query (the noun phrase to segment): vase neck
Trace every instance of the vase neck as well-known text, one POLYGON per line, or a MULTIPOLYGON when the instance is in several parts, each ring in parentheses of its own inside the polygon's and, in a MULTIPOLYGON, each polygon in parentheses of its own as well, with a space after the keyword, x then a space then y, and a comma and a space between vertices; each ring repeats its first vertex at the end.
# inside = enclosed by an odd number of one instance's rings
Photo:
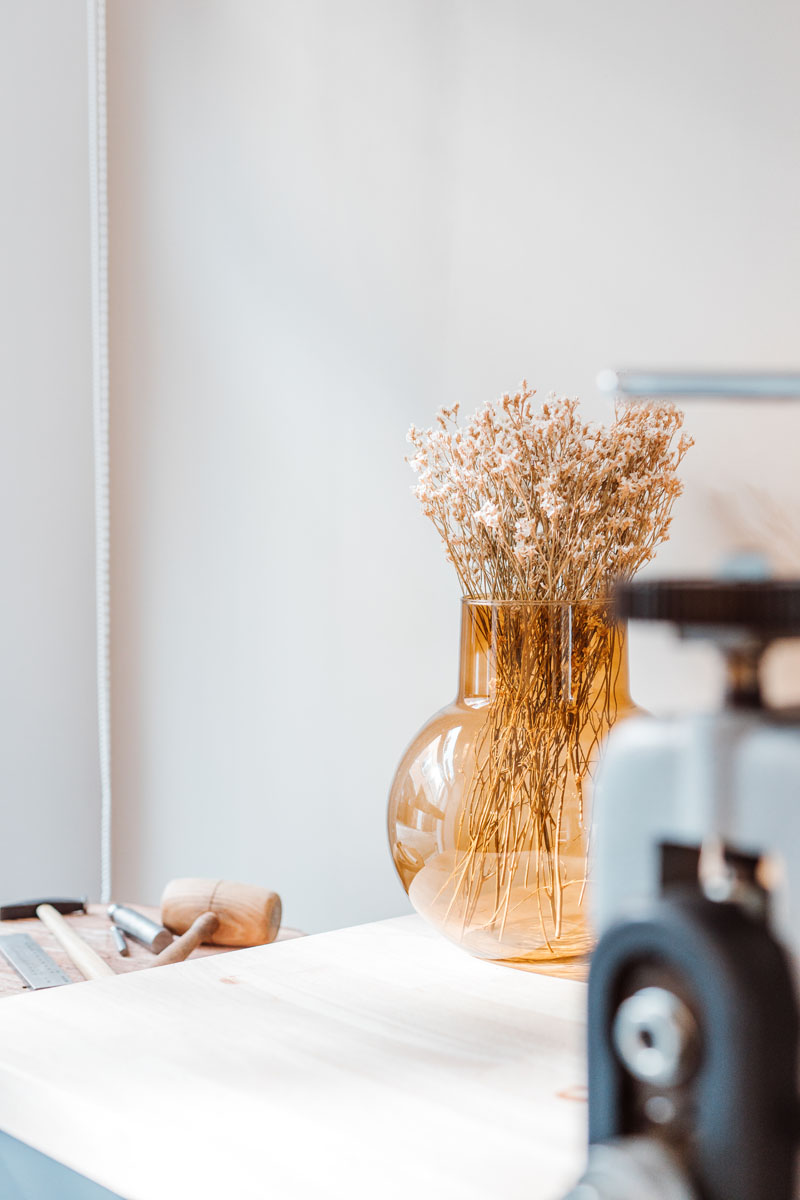
MULTIPOLYGON (((490 694, 490 668, 489 641, 486 636, 483 621, 478 620, 478 612, 474 607, 463 604, 461 614, 461 631, 458 690, 457 698, 459 702, 473 704, 488 701, 490 694)), ((486 620, 490 619, 487 605, 486 620)))
MULTIPOLYGON (((492 700, 497 687, 498 670, 502 676, 510 653, 523 666, 527 662, 530 671, 547 677, 547 693, 553 703, 571 704, 579 686, 587 683, 580 655, 586 644, 588 622, 601 623, 610 643, 611 670, 604 670, 595 685, 609 691, 609 697, 620 710, 630 706, 627 640, 625 626, 611 624, 599 617, 599 606, 592 602, 548 605, 522 604, 510 606, 464 602, 462 606, 460 655, 457 701, 474 707, 492 700), (529 642, 529 655, 522 647, 529 642)), ((584 692, 584 699, 589 699, 596 688, 589 682, 589 693, 584 692)))

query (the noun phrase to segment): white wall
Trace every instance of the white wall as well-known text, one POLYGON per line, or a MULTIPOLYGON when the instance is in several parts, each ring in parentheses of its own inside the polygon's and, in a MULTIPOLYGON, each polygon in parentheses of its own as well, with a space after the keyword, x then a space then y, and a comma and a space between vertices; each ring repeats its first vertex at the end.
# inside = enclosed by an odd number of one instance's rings
MULTIPOLYGON (((287 921, 314 930, 405 911, 384 840, 384 802, 394 766, 415 728, 453 690, 457 641, 457 587, 408 490, 404 433, 444 401, 473 406, 527 377, 539 387, 583 394, 596 414, 607 411, 592 389, 597 368, 611 364, 797 364, 800 297, 798 9, 788 2, 504 0, 269 0, 111 0, 110 13, 113 365, 114 683, 117 892, 151 900, 175 873, 215 873, 272 884, 284 894, 287 921)), ((749 475, 792 491, 800 413, 705 407, 690 413, 698 444, 686 469, 688 488, 662 568, 705 570, 723 541, 707 492, 749 475)), ((633 677, 640 701, 656 708, 711 695, 714 675, 700 651, 675 655, 653 638, 637 638, 633 677)))
POLYGON ((46 894, 97 893, 99 870, 99 790, 95 685, 94 570, 86 23, 83 0, 6 0, 0 7, 0 144, 4 161, 0 202, 0 542, 3 569, 0 632, 0 761, 2 773, 0 898, 7 899, 46 894))

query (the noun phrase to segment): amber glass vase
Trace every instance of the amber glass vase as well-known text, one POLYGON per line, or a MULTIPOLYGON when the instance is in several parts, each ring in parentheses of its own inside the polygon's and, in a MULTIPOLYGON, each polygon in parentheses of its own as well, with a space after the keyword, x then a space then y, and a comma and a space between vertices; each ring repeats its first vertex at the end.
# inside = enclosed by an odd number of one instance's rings
POLYGON ((592 946, 587 917, 587 862, 591 825, 591 777, 603 738, 615 721, 633 710, 629 695, 625 631, 612 622, 605 602, 534 603, 463 600, 458 696, 423 727, 404 754, 392 785, 389 808, 389 838, 395 866, 415 908, 448 937, 480 957, 518 965, 581 955, 592 946))

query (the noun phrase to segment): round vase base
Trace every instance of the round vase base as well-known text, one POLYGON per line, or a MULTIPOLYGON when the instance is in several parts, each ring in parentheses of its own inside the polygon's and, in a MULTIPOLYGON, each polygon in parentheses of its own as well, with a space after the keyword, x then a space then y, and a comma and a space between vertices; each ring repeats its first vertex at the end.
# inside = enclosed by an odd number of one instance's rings
POLYGON ((548 964, 583 959, 593 949, 585 912, 585 886, 582 878, 562 887, 556 902, 547 888, 532 886, 521 867, 518 879, 507 877, 501 890, 492 877, 476 889, 465 889, 458 856, 443 853, 430 859, 414 878, 409 889, 409 896, 417 911, 447 939, 478 958, 518 968, 536 970, 548 964))

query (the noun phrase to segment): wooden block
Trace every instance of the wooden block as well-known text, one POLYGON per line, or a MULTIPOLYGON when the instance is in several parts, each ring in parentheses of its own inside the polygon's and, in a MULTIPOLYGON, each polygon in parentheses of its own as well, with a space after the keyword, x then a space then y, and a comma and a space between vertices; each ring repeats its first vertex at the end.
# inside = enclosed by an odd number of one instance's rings
POLYGON ((556 1200, 576 1178, 585 1157, 584 984, 479 962, 442 940, 417 917, 408 917, 64 988, 9 999, 4 1003, 0 1055, 0 1128, 131 1200, 216 1200, 220 1197, 349 1200, 378 1196, 383 1200, 556 1200))

